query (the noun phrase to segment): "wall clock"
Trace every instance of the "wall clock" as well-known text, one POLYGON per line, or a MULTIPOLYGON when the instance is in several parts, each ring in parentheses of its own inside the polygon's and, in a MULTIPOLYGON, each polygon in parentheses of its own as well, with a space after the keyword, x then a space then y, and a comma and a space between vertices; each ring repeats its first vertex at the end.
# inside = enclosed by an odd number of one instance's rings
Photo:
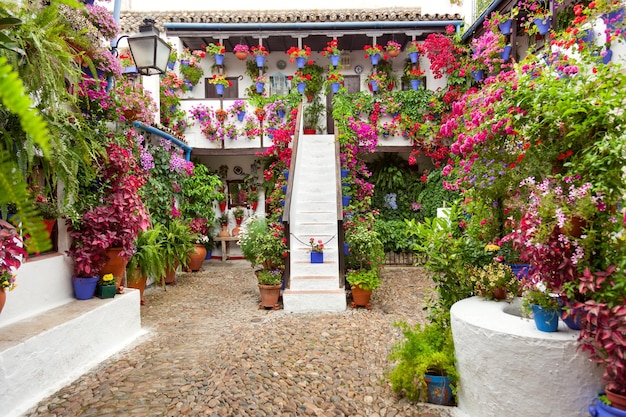
POLYGON ((363 67, 360 65, 356 65, 354 69, 354 70, 356 74, 361 74, 363 70, 363 67))
POLYGON ((286 62, 284 60, 280 60, 278 61, 277 62, 277 68, 282 70, 286 68, 286 62))

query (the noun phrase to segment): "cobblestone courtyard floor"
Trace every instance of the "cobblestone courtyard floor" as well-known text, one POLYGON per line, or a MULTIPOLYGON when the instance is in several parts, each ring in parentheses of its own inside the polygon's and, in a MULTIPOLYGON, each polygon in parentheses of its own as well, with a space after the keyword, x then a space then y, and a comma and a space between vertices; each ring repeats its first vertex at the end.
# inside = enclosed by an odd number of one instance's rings
POLYGON ((449 408, 415 404, 397 397, 390 389, 384 374, 391 367, 387 357, 391 347, 402 336, 393 323, 401 320, 413 324, 424 320, 423 301, 432 284, 422 269, 409 267, 386 267, 382 285, 373 295, 372 310, 358 309, 339 313, 307 314, 288 314, 283 311, 259 310, 255 275, 246 261, 205 261, 203 272, 178 274, 178 284, 164 289, 151 287, 145 291, 146 305, 142 307, 142 325, 149 332, 135 343, 30 410, 26 416, 314 416, 363 416, 382 417, 405 416, 439 417, 449 415, 449 408))

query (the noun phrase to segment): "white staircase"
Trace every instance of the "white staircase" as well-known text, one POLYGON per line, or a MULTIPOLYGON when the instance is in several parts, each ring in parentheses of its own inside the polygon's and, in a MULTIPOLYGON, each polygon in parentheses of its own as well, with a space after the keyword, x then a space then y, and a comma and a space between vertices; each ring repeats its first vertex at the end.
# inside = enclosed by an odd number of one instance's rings
POLYGON ((337 214, 335 139, 333 135, 300 135, 296 158, 295 170, 291 173, 293 177, 290 212, 290 288, 283 291, 283 305, 286 312, 296 313, 305 312, 338 312, 346 309, 346 298, 345 291, 339 284, 339 264, 337 214), (324 242, 324 264, 310 264, 309 241, 311 237, 324 242))

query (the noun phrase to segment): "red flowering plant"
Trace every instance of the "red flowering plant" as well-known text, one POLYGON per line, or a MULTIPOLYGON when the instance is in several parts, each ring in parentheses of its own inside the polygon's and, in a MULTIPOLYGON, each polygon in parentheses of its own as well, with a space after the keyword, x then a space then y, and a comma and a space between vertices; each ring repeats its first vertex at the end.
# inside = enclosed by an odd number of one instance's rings
POLYGON ((328 83, 341 83, 344 81, 344 77, 342 73, 338 71, 332 70, 334 71, 329 71, 327 78, 328 83))
POLYGON ((27 257, 27 252, 24 247, 23 239, 15 227, 9 223, 0 219, 0 291, 7 289, 10 291, 14 289, 16 285, 15 280, 16 272, 27 257))
POLYGON ((257 45, 259 46, 254 46, 250 47, 250 53, 254 56, 266 56, 270 53, 269 52, 263 45, 257 45))
POLYGON ((407 79, 412 80, 417 79, 421 79, 422 77, 425 73, 425 71, 421 70, 418 68, 410 68, 405 71, 405 76, 406 74, 407 79))
POLYGON ((300 48, 293 46, 286 51, 287 55, 289 55, 290 59, 290 62, 294 63, 296 58, 307 58, 311 56, 311 48, 305 45, 304 44, 303 48, 300 48))
POLYGON ((363 49, 364 49, 365 53, 365 58, 368 58, 372 56, 377 54, 381 54, 383 50, 383 46, 376 44, 372 45, 365 45, 363 49))
POLYGON ((327 46, 323 48, 323 49, 320 53, 321 55, 327 57, 325 56, 340 55, 341 51, 338 46, 338 40, 336 39, 330 40, 332 41, 327 42, 327 46))
MULTIPOLYGON (((446 76, 449 84, 465 83, 465 63, 467 54, 467 50, 459 41, 458 36, 455 35, 455 28, 450 25, 446 27, 446 34, 434 33, 429 34, 423 42, 422 47, 426 55, 430 62, 430 68, 434 75, 435 80, 446 76)), ((406 52, 410 52, 408 47, 406 52)))
POLYGON ((231 81, 227 79, 225 74, 215 74, 207 81, 211 84, 215 85, 220 84, 225 86, 226 87, 232 87, 232 83, 231 81))
POLYGON ((285 262, 288 255, 287 241, 285 237, 284 226, 280 223, 267 220, 263 215, 255 214, 245 220, 242 224, 239 236, 238 244, 241 248, 243 256, 250 262, 253 267, 260 266, 265 270, 269 271, 276 270, 284 270, 285 262))
POLYGON ((69 234, 73 241, 70 249, 66 252, 74 260, 74 273, 76 277, 92 277, 97 275, 108 259, 104 250, 114 247, 121 247, 120 255, 128 260, 135 251, 134 241, 141 230, 146 230, 149 224, 149 218, 139 193, 146 181, 145 173, 138 163, 133 151, 134 132, 106 144, 107 157, 103 165, 99 167, 99 181, 97 185, 101 200, 87 208, 81 215, 78 209, 74 216, 68 216, 69 234))
POLYGON ((420 43, 416 40, 412 40, 407 46, 405 50, 405 52, 409 53, 414 52, 423 53, 424 49, 420 43))
POLYGON ((304 83, 311 81, 311 74, 305 74, 301 71, 296 71, 292 77, 292 81, 297 84, 299 83, 306 82, 304 83))
POLYGON ((316 240, 312 236, 309 240, 309 244, 311 247, 310 251, 313 252, 317 252, 319 253, 323 252, 324 248, 324 244, 322 240, 320 239, 316 240))

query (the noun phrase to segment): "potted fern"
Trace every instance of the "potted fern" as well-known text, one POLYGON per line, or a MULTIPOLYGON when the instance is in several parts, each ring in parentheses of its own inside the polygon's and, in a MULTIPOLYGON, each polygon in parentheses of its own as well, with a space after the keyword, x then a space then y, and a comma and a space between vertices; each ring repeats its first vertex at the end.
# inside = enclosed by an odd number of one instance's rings
POLYGON ((167 284, 176 285, 176 280, 175 272, 179 265, 185 267, 189 264, 189 255, 194 251, 195 247, 192 241, 193 235, 190 227, 181 220, 176 219, 169 222, 169 224, 162 229, 156 242, 160 245, 161 251, 161 257, 165 267, 164 281, 163 285, 167 284))
POLYGON ((135 242, 136 250, 127 265, 127 285, 131 288, 139 289, 140 293, 140 301, 141 305, 145 304, 143 296, 148 277, 153 277, 158 284, 162 276, 165 275, 165 266, 162 256, 162 249, 159 238, 163 231, 163 226, 157 222, 152 228, 140 233, 135 242))

